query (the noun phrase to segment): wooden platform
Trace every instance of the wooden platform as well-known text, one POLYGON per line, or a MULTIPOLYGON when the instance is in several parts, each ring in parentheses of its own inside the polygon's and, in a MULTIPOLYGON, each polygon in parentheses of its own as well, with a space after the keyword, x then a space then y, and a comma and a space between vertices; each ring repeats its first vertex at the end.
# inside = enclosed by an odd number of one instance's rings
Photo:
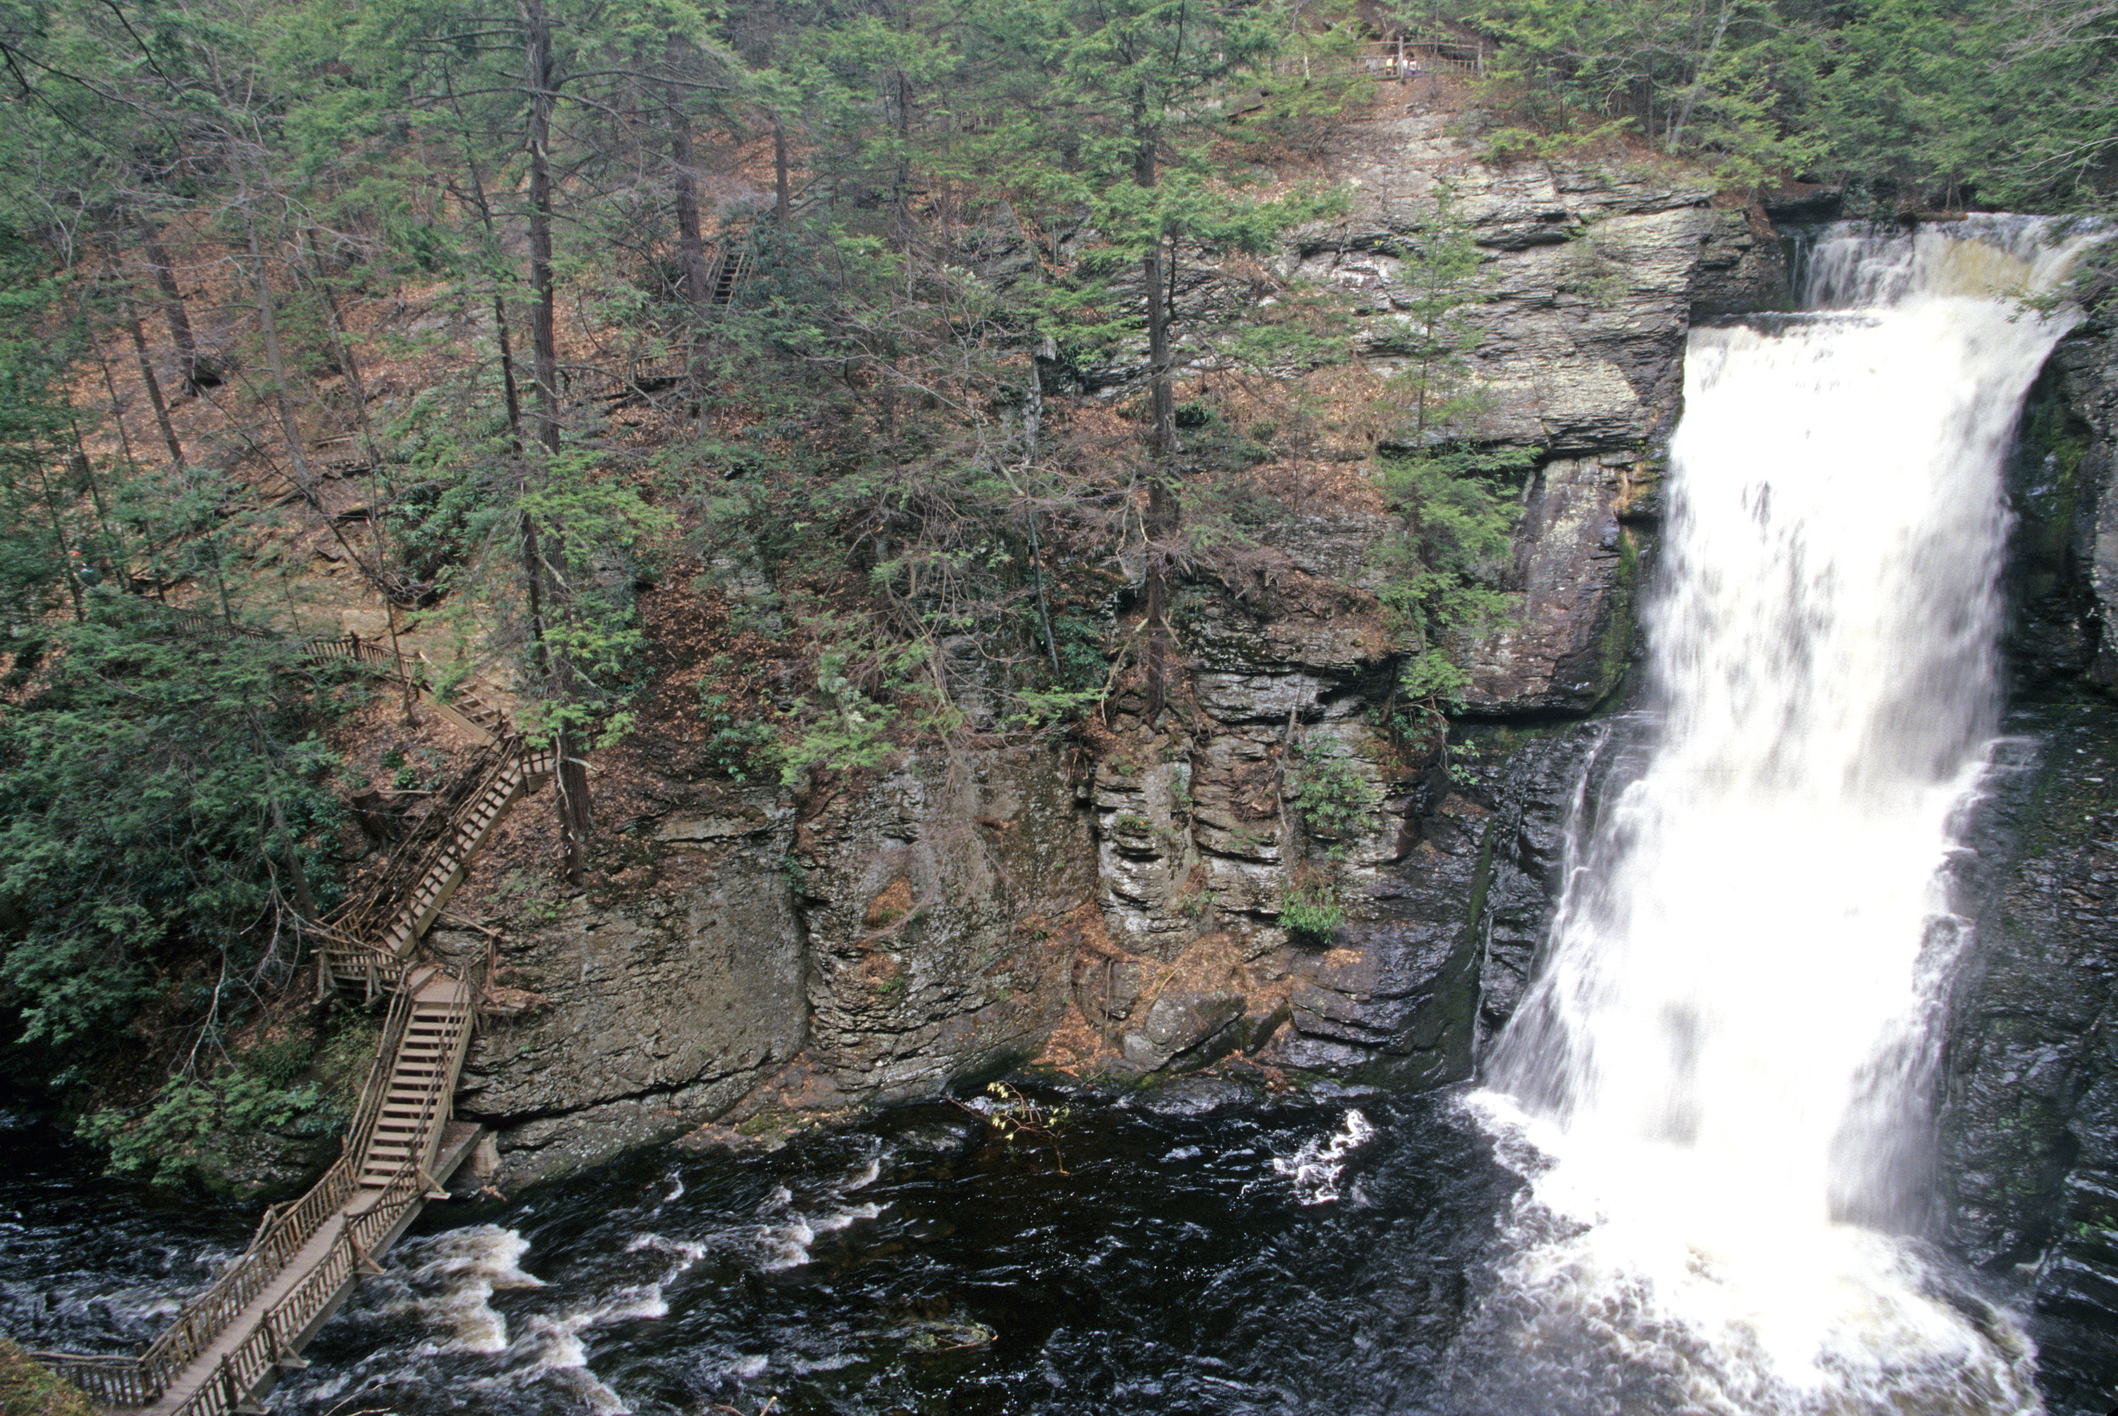
MULTIPOLYGON (((472 693, 453 706, 428 696, 445 720, 479 744, 479 754, 431 831, 393 857, 368 897, 328 926, 316 926, 321 987, 358 983, 365 997, 390 996, 389 1012, 339 1160, 301 1199, 268 1212, 250 1244, 138 1358, 34 1353, 109 1410, 165 1416, 221 1416, 257 1412, 282 1373, 304 1365, 299 1355, 360 1279, 417 1218, 475 1147, 481 1128, 451 1120, 451 1103, 491 961, 459 974, 418 957, 419 941, 510 806, 546 783, 558 766, 554 752, 527 745, 499 708, 472 693)), ((305 644, 310 656, 383 664, 382 648, 351 638, 305 644)), ((178 621, 221 632, 209 619, 179 613, 178 621)))
MULTIPOLYGON (((349 1295, 357 1282, 418 1217, 432 1193, 422 1187, 395 1204, 386 1190, 358 1189, 288 1262, 284 1270, 229 1323, 214 1342, 164 1388, 161 1398, 143 1410, 150 1416, 201 1416, 205 1414, 264 1412, 263 1399, 284 1372, 305 1365, 298 1356, 349 1295)), ((483 1131, 476 1124, 453 1122, 446 1127, 430 1177, 444 1185, 470 1153, 483 1131)))

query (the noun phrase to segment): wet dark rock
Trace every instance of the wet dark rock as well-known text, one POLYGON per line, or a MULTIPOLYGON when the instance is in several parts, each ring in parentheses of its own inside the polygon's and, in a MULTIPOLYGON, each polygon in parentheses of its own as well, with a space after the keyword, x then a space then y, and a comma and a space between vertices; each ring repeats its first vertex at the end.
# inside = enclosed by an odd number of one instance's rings
POLYGON ((1636 452, 1551 460, 1532 476, 1517 537, 1516 567, 1509 588, 1520 596, 1515 615, 1506 629, 1469 650, 1467 666, 1472 676, 1465 707, 1481 714, 1514 714, 1558 710, 1585 712, 1607 700, 1620 685, 1631 653, 1643 530, 1621 522, 1621 515, 1652 481, 1636 452))
POLYGON ((1264 1088, 1254 1083, 1221 1076, 1187 1076, 1173 1079, 1122 1101, 1119 1107, 1162 1116, 1203 1116, 1233 1109, 1255 1107, 1264 1100, 1264 1088))
POLYGON ((1483 839, 1475 934, 1481 942, 1477 1043, 1481 1049, 1514 1012, 1535 971, 1562 887, 1567 828, 1586 761, 1610 733, 1606 725, 1575 725, 1527 741, 1509 755, 1491 787, 1497 802, 1483 839))
POLYGON ((1242 1039, 1233 1026, 1244 1016, 1245 1000, 1241 994, 1222 992, 1211 994, 1166 994, 1153 1001, 1139 1027, 1122 1034, 1120 1045, 1125 1061, 1144 1070, 1158 1070, 1175 1065, 1201 1066, 1235 1049, 1242 1039))
POLYGON ((2113 372, 2105 339, 2092 332, 2078 332, 2059 343, 2029 397, 2007 469, 2006 495, 2014 518, 2004 579, 2010 617, 2004 647, 2017 689, 2038 692, 2086 678, 2107 689, 2118 682, 2118 663, 2102 645, 2117 577, 2098 565, 2118 557, 2107 526, 2113 468, 2107 388, 2113 372))
POLYGON ((1292 965, 1291 1022, 1271 1044, 1267 1055, 1285 1065, 1379 1085, 1422 1087, 1443 1085, 1470 1076, 1477 991, 1477 952, 1470 904, 1485 810, 1466 796, 1450 794, 1423 823, 1423 840, 1387 873, 1377 918, 1342 925, 1330 950, 1298 956, 1292 965))
POLYGON ((1958 881, 1977 916, 1977 942, 1953 992, 1939 1131, 1941 1189, 1940 1238, 1972 1263, 2013 1283, 2031 1308, 2043 1383, 2055 1413, 2106 1412, 2118 1363, 2118 1048, 2118 715, 2099 703, 2029 707, 2010 717, 2012 740, 1992 780, 1992 793, 1974 812, 1958 881))

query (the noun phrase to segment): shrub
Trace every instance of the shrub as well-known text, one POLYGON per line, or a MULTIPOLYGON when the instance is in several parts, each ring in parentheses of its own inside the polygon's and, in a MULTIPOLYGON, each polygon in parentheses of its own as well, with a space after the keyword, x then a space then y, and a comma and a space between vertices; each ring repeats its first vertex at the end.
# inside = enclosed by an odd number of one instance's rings
POLYGON ((1300 767, 1293 800, 1310 834, 1340 841, 1354 833, 1377 804, 1376 791, 1346 758, 1325 755, 1321 749, 1303 745, 1296 750, 1300 767))
POLYGON ((1345 913, 1335 882, 1318 880, 1300 883, 1290 889, 1282 906, 1279 923, 1291 933, 1312 943, 1326 944, 1343 921, 1345 913))

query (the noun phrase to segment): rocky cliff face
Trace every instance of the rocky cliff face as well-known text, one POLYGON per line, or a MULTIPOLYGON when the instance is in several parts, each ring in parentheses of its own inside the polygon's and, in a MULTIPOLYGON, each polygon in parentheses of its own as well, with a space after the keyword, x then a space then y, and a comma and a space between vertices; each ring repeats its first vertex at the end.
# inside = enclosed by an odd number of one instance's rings
POLYGON ((1959 889, 1977 928, 1972 953, 1954 991, 1941 1100, 1939 1234, 1950 1247, 2006 1282, 2032 1314, 2044 1384, 2054 1412, 2107 1412, 2118 1359, 2118 910, 2118 706, 2109 701, 2118 673, 2108 635, 2118 594, 2117 345, 2108 329, 2079 330, 2056 350, 2030 401, 2010 477, 2010 503, 2017 517, 2008 577, 2013 615, 2008 645, 2017 699, 1984 801, 1975 813, 1959 889))
MULTIPOLYGON (((1576 817, 1593 816, 1601 781, 1626 772, 1631 738, 1616 708, 1633 650, 1634 594, 1654 551, 1661 441, 1674 419, 1683 339, 1693 318, 1785 302, 1778 245, 1758 214, 1715 208, 1705 190, 1596 170, 1488 169, 1433 118, 1408 112, 1350 140, 1335 161, 1357 195, 1344 219, 1303 233, 1283 263, 1358 293, 1369 357, 1387 366, 1402 295, 1391 243, 1425 219, 1444 179, 1499 274, 1478 355, 1495 390, 1483 435, 1534 454, 1506 586, 1518 610, 1505 633, 1466 649, 1475 677, 1446 759, 1405 743, 1393 696, 1395 648, 1374 610, 1374 547, 1392 530, 1381 513, 1344 505, 1292 514, 1266 534, 1286 566, 1270 593, 1243 600, 1203 583, 1178 597, 1187 676, 1152 722, 1123 697, 1076 743, 936 756, 804 800, 672 781, 649 831, 650 883, 518 929, 507 946, 516 1010, 475 1051, 464 1108, 501 1127, 509 1181, 555 1173, 626 1144, 784 1107, 823 1111, 929 1093, 1064 1044, 1058 1059, 1131 1075, 1189 1070, 1234 1054, 1257 1065, 1413 1087, 1463 1079, 1534 973, 1576 817)), ((2011 479, 2010 657, 2020 702, 1957 881, 1976 942, 1950 1002, 1932 1231, 2034 1306, 2054 1408, 2100 1412, 2118 1346, 2118 1058, 2111 1015, 2118 970, 2118 663, 2105 629, 2118 609, 2118 338, 2087 328, 2061 344, 2034 396, 2011 479)))
POLYGON ((1468 1077, 1477 1040, 1511 1008, 1542 930, 1581 733, 1540 734, 1612 701, 1627 669, 1639 568, 1651 550, 1661 443, 1675 418, 1684 337, 1694 314, 1784 302, 1779 248, 1757 214, 1714 206, 1708 189, 1598 169, 1488 168, 1438 114, 1407 112, 1350 133, 1333 161, 1354 196, 1342 219, 1299 233, 1282 266, 1356 293, 1366 357, 1389 369, 1406 297, 1392 244, 1430 219, 1444 180, 1496 275, 1477 358, 1494 392, 1480 435, 1532 455, 1507 589, 1516 609, 1504 633, 1464 649, 1474 669, 1467 709, 1498 728, 1451 769, 1395 701, 1395 647, 1376 612, 1375 546, 1396 528, 1358 502, 1292 513, 1264 534, 1285 565, 1268 592, 1242 601, 1213 584, 1185 586, 1175 612, 1187 676, 1153 722, 1122 696, 1079 743, 940 754, 800 800, 670 781, 633 884, 613 899, 569 901, 548 921, 517 921, 504 955, 518 1008, 474 1049, 462 1108, 501 1129, 505 1181, 557 1173, 622 1146, 773 1105, 824 1111, 922 1094, 1035 1057, 1058 1033, 1066 1060, 1121 1075, 1188 1070, 1236 1053, 1258 1065, 1410 1086, 1468 1077))
MULTIPOLYGON (((1342 509, 1266 531, 1313 593, 1281 596, 1264 611, 1195 588, 1186 638, 1191 693, 1153 726, 1119 703, 1093 784, 1104 917, 1119 960, 1098 970, 1076 1001, 1118 1038, 1127 1065, 1163 1069, 1243 1045, 1260 1062, 1369 1080, 1432 1084, 1469 1076, 1483 977, 1489 1019, 1505 1016, 1548 908, 1555 786, 1579 745, 1537 746, 1511 775, 1449 770, 1395 735, 1393 650, 1364 597, 1381 585, 1374 547, 1393 531, 1384 514, 1342 509), (1165 987, 1155 998, 1165 1020, 1136 1025, 1135 1010, 1158 966, 1183 970, 1198 949, 1231 958, 1242 979, 1182 1007, 1165 987), (1319 823, 1318 802, 1341 790, 1379 807, 1345 828, 1319 823), (1345 918, 1319 935, 1296 925, 1326 896, 1345 918)), ((1684 340, 1694 314, 1784 304, 1786 271, 1762 215, 1714 207, 1708 190, 1598 170, 1485 167, 1434 115, 1410 112, 1361 131, 1338 158, 1354 199, 1344 218, 1302 233, 1290 267, 1358 296, 1366 359, 1387 371, 1408 298, 1395 247, 1431 219, 1443 184, 1496 272, 1476 360, 1493 397, 1481 415, 1481 437, 1531 452, 1503 632, 1461 651, 1473 674, 1464 709, 1482 721, 1548 723, 1613 703, 1630 661, 1635 596, 1657 518, 1661 445, 1676 416, 1684 340)))

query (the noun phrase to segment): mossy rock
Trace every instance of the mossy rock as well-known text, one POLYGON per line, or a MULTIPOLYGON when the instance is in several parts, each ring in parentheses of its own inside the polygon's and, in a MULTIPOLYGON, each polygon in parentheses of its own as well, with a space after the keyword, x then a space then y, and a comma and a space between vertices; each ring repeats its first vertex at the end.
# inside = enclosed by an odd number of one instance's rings
POLYGON ((97 1416, 96 1410, 79 1390, 37 1363, 11 1341, 0 1337, 0 1416, 97 1416))

